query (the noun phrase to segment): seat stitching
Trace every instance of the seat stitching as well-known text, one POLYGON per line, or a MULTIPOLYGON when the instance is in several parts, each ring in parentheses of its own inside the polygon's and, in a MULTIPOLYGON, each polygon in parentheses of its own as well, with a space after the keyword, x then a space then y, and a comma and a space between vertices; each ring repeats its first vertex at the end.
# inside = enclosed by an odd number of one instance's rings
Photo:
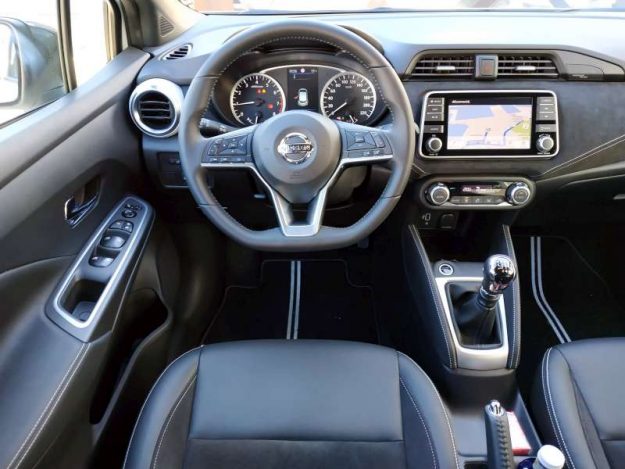
MULTIPOLYGON (((455 363, 447 337, 447 333, 441 315, 441 307, 439 303, 439 298, 438 293, 434 290, 430 276, 426 270, 425 275, 434 301, 435 307, 446 346, 449 362, 451 367, 454 367, 455 363)), ((423 255, 419 247, 418 240, 415 234, 416 229, 413 225, 409 225, 409 230, 421 261, 425 268, 429 268, 428 263, 424 259, 423 255)))
POLYGON ((86 354, 86 350, 89 346, 83 343, 70 365, 59 384, 44 408, 41 414, 18 450, 6 468, 11 468, 15 461, 15 468, 19 467, 30 450, 48 421, 50 416, 56 407, 69 383, 72 379, 76 372, 80 367, 83 359, 86 354), (16 463, 16 460, 24 448, 26 449, 16 463), (39 425, 43 417, 45 416, 44 421, 39 425), (37 431, 35 435, 32 434, 37 431))
POLYGON ((168 417, 162 433, 160 437, 153 463, 152 468, 154 469, 157 467, 159 454, 160 454, 161 447, 165 437, 170 424, 180 404, 184 399, 190 389, 195 382, 198 374, 194 374, 194 375, 184 389, 182 393, 179 397, 175 405, 171 411, 168 417))
POLYGON ((446 410, 445 406, 438 390, 429 376, 416 364, 414 360, 405 354, 400 354, 407 359, 425 378, 430 385, 432 387, 442 409, 447 425, 452 444, 456 466, 457 469, 460 469, 454 437, 449 417, 446 410))
POLYGON ((124 461, 123 467, 125 467, 127 463, 129 455, 133 440, 141 418, 146 405, 149 400, 152 393, 157 386, 161 379, 165 374, 171 366, 185 356, 195 351, 202 349, 205 345, 201 345, 190 350, 184 353, 170 363, 164 370, 160 375, 151 389, 146 398, 142 406, 138 416, 130 438, 124 461))
POLYGON ((417 406, 415 401, 412 395, 406 386, 403 380, 400 375, 399 379, 402 386, 408 395, 417 414, 424 428, 430 449, 435 469, 438 468, 438 465, 431 438, 427 427, 420 411, 417 406))
POLYGON ((568 449, 567 445, 560 427, 556 411, 555 405, 554 405, 551 393, 550 384, 549 371, 550 355, 553 348, 550 348, 547 352, 545 359, 545 369, 547 390, 550 403, 553 411, 553 415, 555 422, 557 431, 560 435, 562 442, 561 442, 565 450, 571 465, 573 469, 575 469, 575 465, 568 449))

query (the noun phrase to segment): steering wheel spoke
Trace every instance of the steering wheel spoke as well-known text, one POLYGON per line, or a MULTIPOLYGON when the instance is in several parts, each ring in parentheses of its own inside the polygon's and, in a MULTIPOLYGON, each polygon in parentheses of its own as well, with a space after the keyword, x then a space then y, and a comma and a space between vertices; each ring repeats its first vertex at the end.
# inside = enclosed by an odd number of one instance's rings
POLYGON ((203 152, 201 163, 202 167, 216 169, 230 169, 240 167, 247 168, 253 166, 252 141, 256 126, 243 128, 225 134, 203 139, 206 141, 203 152))
POLYGON ((390 139, 387 131, 384 129, 336 121, 341 133, 342 146, 341 159, 341 165, 375 164, 387 162, 393 158, 393 151, 390 143, 390 139))

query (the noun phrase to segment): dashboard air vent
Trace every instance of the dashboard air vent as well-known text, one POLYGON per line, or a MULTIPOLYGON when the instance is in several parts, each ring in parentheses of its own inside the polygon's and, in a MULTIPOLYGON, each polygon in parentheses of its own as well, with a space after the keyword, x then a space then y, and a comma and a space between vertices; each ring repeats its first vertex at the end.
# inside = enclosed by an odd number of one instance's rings
POLYGON ((466 78, 474 76, 475 62, 475 58, 471 55, 431 55, 422 57, 416 63, 411 73, 413 79, 441 77, 439 78, 466 78))
POLYGON ((500 54, 498 57, 498 77, 503 78, 515 77, 528 78, 558 78, 559 74, 556 66, 553 60, 549 57, 545 55, 506 55, 500 54))
POLYGON ((148 135, 161 138, 172 136, 177 132, 183 98, 183 93, 179 86, 172 82, 162 79, 150 79, 138 85, 131 95, 129 105, 131 117, 138 128, 148 135))
POLYGON ((178 47, 168 52, 162 56, 161 60, 169 61, 170 60, 175 60, 183 58, 187 56, 191 50, 192 46, 191 44, 185 44, 178 47))

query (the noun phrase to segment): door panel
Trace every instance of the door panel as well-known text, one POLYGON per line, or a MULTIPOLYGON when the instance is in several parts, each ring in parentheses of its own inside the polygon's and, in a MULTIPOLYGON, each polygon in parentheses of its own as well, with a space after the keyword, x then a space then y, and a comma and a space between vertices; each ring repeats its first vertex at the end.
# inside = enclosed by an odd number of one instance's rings
MULTIPOLYGON (((89 410, 101 371, 105 368, 113 333, 106 331, 94 340, 76 337, 54 323, 45 313, 51 295, 76 256, 115 206, 128 194, 141 191, 142 171, 139 138, 128 118, 127 99, 137 73, 149 56, 141 51, 129 49, 112 61, 93 80, 52 104, 0 130, 0 250, 0 458, 0 467, 31 467, 42 461, 48 466, 59 446, 66 449, 63 464, 78 467, 84 466, 94 445, 88 432, 89 410), (65 220, 65 203, 85 186, 97 196, 88 213, 75 225, 65 220), (68 434, 76 434, 79 427, 83 432, 74 442, 62 441, 68 434), (97 181, 97 191, 93 190, 93 181, 97 181)), ((130 284, 140 256, 136 257, 125 280, 130 284)), ((120 309, 129 285, 117 297, 116 313, 120 309)))

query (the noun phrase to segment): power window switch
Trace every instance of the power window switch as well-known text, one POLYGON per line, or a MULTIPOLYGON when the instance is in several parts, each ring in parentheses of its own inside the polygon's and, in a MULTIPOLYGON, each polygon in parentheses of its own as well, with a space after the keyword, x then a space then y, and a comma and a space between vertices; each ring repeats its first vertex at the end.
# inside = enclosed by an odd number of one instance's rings
POLYGON ((110 225, 109 229, 123 230, 124 221, 120 220, 118 220, 116 221, 110 225))
POLYGON ((126 239, 120 236, 114 235, 106 235, 101 239, 100 244, 101 246, 107 248, 118 249, 122 247, 125 243, 126 239))
POLYGON ((104 268, 109 266, 114 260, 115 259, 105 256, 100 256, 96 255, 91 257, 89 264, 95 267, 104 268))
POLYGON ((133 223, 131 222, 123 222, 121 229, 129 233, 132 233, 133 229, 133 223))

